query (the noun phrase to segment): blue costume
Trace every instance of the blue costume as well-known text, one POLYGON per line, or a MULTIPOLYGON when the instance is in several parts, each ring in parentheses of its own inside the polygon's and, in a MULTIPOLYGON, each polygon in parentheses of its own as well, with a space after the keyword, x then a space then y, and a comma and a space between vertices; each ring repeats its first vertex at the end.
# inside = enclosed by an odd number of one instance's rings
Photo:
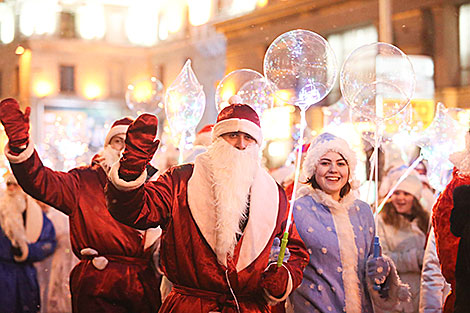
MULTIPOLYGON (((17 312, 38 312, 40 308, 39 286, 38 286, 36 270, 33 263, 42 260, 52 253, 56 246, 55 232, 51 222, 32 198, 28 197, 25 214, 22 214, 25 221, 24 234, 25 232, 25 244, 19 249, 23 252, 21 255, 13 254, 13 248, 11 239, 6 235, 12 232, 2 229, 7 228, 6 224, 7 214, 5 214, 5 207, 1 209, 0 216, 2 228, 0 230, 0 312, 16 313, 17 312)), ((5 206, 5 198, 0 199, 5 206)))

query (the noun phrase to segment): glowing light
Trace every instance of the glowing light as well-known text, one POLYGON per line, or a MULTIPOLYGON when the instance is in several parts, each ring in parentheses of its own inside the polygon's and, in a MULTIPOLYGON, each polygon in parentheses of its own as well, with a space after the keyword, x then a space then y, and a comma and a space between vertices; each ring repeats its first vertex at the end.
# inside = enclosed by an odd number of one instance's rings
POLYGON ((15 53, 17 55, 22 55, 25 51, 24 47, 20 45, 16 48, 15 53))
POLYGON ((189 21, 191 25, 196 26, 202 25, 208 22, 211 16, 211 12, 212 8, 211 4, 212 0, 190 0, 188 1, 189 13, 189 21))
POLYGON ((287 105, 283 107, 275 107, 271 109, 266 109, 263 113, 261 121, 262 123, 263 132, 266 141, 270 140, 289 139, 291 136, 291 115, 290 109, 287 105))
POLYGON ((283 90, 278 90, 275 92, 274 103, 275 101, 275 106, 284 106, 286 103, 287 102, 281 99, 290 99, 293 93, 293 91, 285 89, 281 89, 283 90))
POLYGON ((11 43, 14 40, 15 28, 14 14, 12 9, 11 6, 5 3, 0 3, 0 41, 5 44, 11 43))
POLYGON ((157 32, 159 21, 158 17, 159 7, 158 1, 146 0, 137 0, 132 2, 128 10, 128 13, 126 21, 126 33, 130 42, 137 45, 151 46, 157 42, 157 32))
POLYGON ((276 141, 272 142, 268 145, 268 154, 272 157, 279 157, 287 155, 289 152, 289 151, 286 146, 283 142, 279 142, 276 141))
POLYGON ((88 99, 90 100, 98 98, 101 94, 102 92, 100 86, 96 85, 97 84, 89 83, 91 84, 87 84, 84 89, 84 96, 88 99))
POLYGON ((265 7, 267 5, 268 1, 269 0, 258 0, 256 5, 258 6, 256 7, 265 7))
POLYGON ((104 9, 102 4, 89 1, 89 2, 79 8, 77 12, 78 24, 78 29, 80 34, 82 38, 90 40, 91 39, 99 39, 104 37, 105 32, 105 28, 104 9))
POLYGON ((34 85, 34 92, 37 97, 45 97, 51 94, 53 90, 53 86, 52 85, 49 81, 41 80, 39 81, 37 81, 34 85))
POLYGON ((182 27, 184 18, 183 15, 184 10, 182 8, 182 4, 178 1, 174 1, 170 3, 169 4, 166 10, 166 17, 168 29, 170 33, 175 33, 179 31, 182 27))
POLYGON ((142 81, 133 87, 134 93, 134 97, 136 101, 143 102, 146 100, 151 98, 152 94, 152 87, 150 82, 146 81, 142 81))
POLYGON ((19 24, 21 33, 26 36, 30 36, 34 34, 41 35, 52 34, 55 32, 58 8, 57 0, 44 0, 40 1, 34 0, 27 0, 22 2, 20 11, 19 24))

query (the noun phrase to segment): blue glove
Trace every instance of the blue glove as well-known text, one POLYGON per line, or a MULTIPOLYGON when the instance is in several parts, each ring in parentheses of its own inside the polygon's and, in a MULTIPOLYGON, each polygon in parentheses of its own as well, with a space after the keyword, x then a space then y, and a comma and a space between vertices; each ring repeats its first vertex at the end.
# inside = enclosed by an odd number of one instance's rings
MULTIPOLYGON (((269 263, 276 262, 277 262, 279 256, 280 250, 280 240, 277 236, 275 239, 274 237, 273 245, 271 248, 269 259, 269 263)), ((285 253, 284 256, 283 263, 285 263, 289 260, 290 256, 290 253, 288 248, 286 247, 285 253)))
POLYGON ((366 266, 367 270, 367 276, 371 281, 377 285, 381 285, 385 282, 387 278, 390 273, 391 265, 389 264, 389 260, 381 256, 374 258, 370 258, 367 262, 366 266))

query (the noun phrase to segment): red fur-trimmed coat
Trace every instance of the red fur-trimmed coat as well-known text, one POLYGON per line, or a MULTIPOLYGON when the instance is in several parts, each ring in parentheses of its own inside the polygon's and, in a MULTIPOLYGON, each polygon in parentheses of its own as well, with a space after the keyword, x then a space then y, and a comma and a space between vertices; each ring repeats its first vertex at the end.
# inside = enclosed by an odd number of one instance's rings
MULTIPOLYGON (((159 225, 163 228, 160 255, 161 269, 173 284, 173 289, 162 305, 161 312, 186 312, 203 313, 214 311, 226 313, 238 312, 230 288, 237 297, 241 312, 272 312, 267 302, 265 290, 261 286, 263 274, 268 265, 269 254, 275 237, 282 237, 288 214, 285 193, 264 170, 260 169, 251 188, 249 218, 243 235, 236 245, 233 257, 224 264, 215 254, 216 232, 214 225, 215 208, 212 201, 208 181, 204 179, 209 175, 196 160, 196 165, 187 164, 171 168, 155 181, 144 183, 139 177, 136 181, 126 182, 118 177, 116 165, 111 169, 110 176, 112 184, 108 183, 106 194, 110 212, 118 220, 128 225, 142 229, 159 225)), ((308 261, 308 253, 294 226, 290 233, 288 245, 291 256, 285 265, 290 276, 285 297, 277 299, 267 295, 268 300, 284 300, 290 290, 295 289, 301 282, 304 268, 308 261)))
MULTIPOLYGON (((432 220, 435 233, 437 251, 441 267, 442 273, 447 282, 451 284, 452 290, 455 290, 455 269, 458 249, 459 239, 452 234, 450 230, 450 217, 453 206, 453 192, 456 187, 470 184, 470 176, 461 174, 458 169, 454 168, 452 179, 448 184, 445 189, 440 195, 433 207, 433 215, 432 220)), ((449 313, 453 311, 453 304, 455 300, 455 296, 452 291, 447 298, 444 307, 444 312, 449 313)))

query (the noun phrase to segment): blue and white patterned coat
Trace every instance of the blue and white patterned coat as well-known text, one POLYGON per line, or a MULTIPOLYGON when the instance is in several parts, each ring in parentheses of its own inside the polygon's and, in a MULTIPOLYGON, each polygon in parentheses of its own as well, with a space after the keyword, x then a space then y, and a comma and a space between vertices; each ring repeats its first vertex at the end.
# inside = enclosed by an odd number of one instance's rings
POLYGON ((373 215, 368 204, 357 199, 350 193, 339 202, 320 190, 307 186, 298 191, 299 196, 294 205, 294 219, 299 233, 306 246, 310 256, 310 261, 304 272, 302 284, 292 294, 290 298, 295 313, 310 312, 346 312, 350 313, 361 312, 374 312, 372 303, 383 308, 393 307, 397 303, 399 280, 393 265, 391 273, 393 277, 387 281, 391 283, 390 297, 386 299, 381 299, 377 292, 372 290, 365 276, 367 259, 373 254, 373 239, 375 235, 375 227, 373 215))

